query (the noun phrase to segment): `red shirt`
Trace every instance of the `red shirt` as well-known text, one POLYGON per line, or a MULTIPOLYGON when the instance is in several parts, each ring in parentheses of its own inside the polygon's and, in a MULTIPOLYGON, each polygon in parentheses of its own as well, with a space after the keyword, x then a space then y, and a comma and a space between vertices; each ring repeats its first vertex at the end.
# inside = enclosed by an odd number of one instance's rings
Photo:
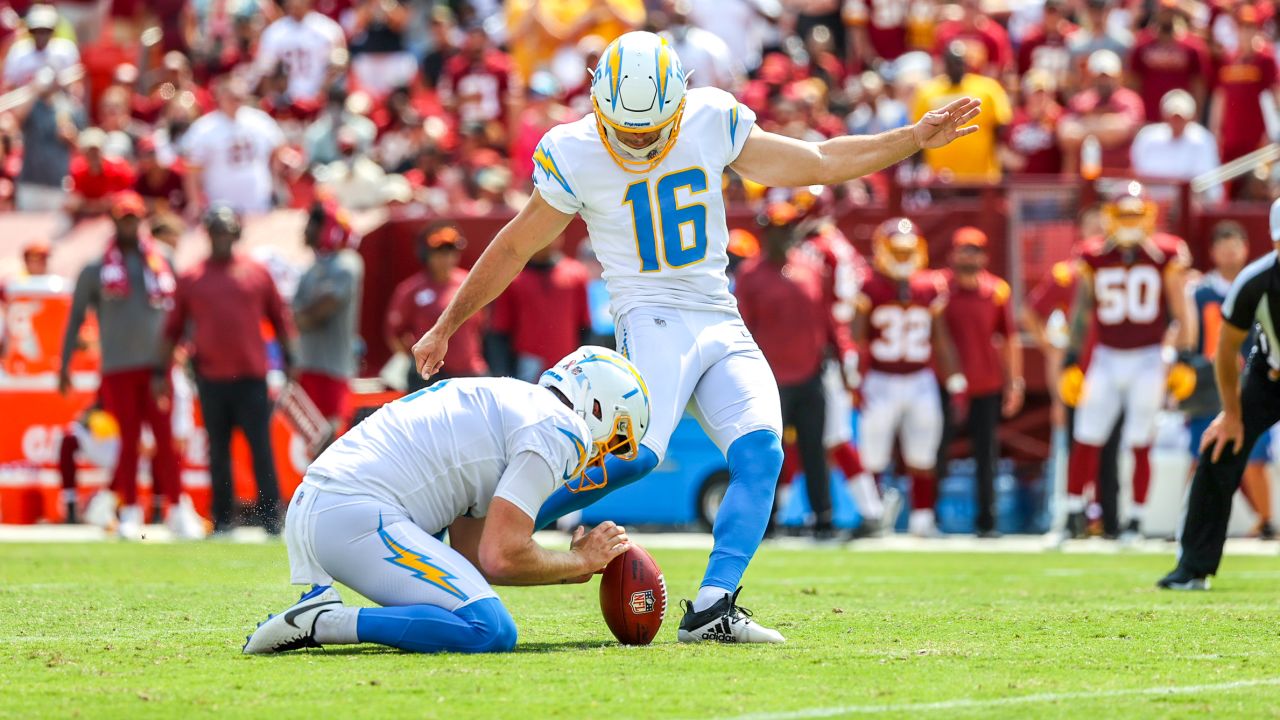
MULTIPOLYGON (((416 273, 396 286, 389 304, 385 327, 388 337, 410 337, 412 343, 433 326, 454 296, 468 274, 464 269, 456 268, 445 284, 436 283, 425 270, 416 273)), ((451 376, 475 376, 487 374, 488 368, 482 354, 482 341, 483 321, 480 315, 475 315, 463 324, 451 338, 444 360, 443 372, 451 376)))
POLYGON ((188 325, 193 325, 194 361, 197 375, 203 379, 220 381, 265 378, 268 367, 266 344, 262 334, 262 319, 268 321, 279 339, 293 335, 287 311, 266 268, 250 258, 236 255, 228 263, 218 263, 207 259, 179 277, 172 310, 166 321, 164 335, 175 343, 182 337, 188 325))
POLYGON ((819 373, 830 338, 831 324, 824 300, 823 283, 820 270, 799 252, 792 252, 784 266, 780 267, 760 255, 744 262, 736 276, 734 292, 738 300, 740 313, 772 369, 778 384, 782 386, 798 385, 811 379, 819 373))
POLYGON ((1015 331, 1010 296, 1010 287, 1004 280, 987 271, 979 273, 976 288, 966 287, 959 282, 951 269, 940 271, 940 278, 946 285, 949 296, 944 314, 948 329, 956 348, 961 368, 968 382, 968 395, 975 397, 1000 393, 1004 385, 1004 364, 993 340, 996 335, 1008 339, 1015 331))
POLYGON ((1082 91, 1071 98, 1069 106, 1072 113, 1079 115, 1102 114, 1116 114, 1124 116, 1131 128, 1128 141, 1114 147, 1102 147, 1102 165, 1105 170, 1121 170, 1128 169, 1130 165, 1129 147, 1133 137, 1144 124, 1146 116, 1142 99, 1136 92, 1124 87, 1117 87, 1107 100, 1103 102, 1098 92, 1092 88, 1082 91))
POLYGON ((906 21, 909 8, 908 3, 903 0, 855 0, 846 4, 846 20, 853 25, 865 26, 869 42, 874 55, 885 60, 894 60, 908 51, 906 21))
POLYGON ((856 349, 851 336, 850 325, 853 318, 858 291, 868 271, 865 261, 844 234, 833 226, 828 226, 823 231, 807 240, 799 249, 818 267, 822 268, 824 291, 824 302, 832 319, 834 336, 833 342, 839 358, 856 349))
POLYGON ((134 190, 145 199, 156 201, 165 201, 170 211, 181 211, 186 205, 185 188, 181 171, 174 167, 166 167, 154 177, 144 172, 139 173, 134 185, 134 190))
POLYGON ((1246 57, 1238 55, 1226 58, 1219 66, 1215 75, 1217 83, 1223 94, 1223 107, 1221 126, 1222 161, 1227 162, 1258 148, 1265 134, 1265 126, 1259 100, 1260 92, 1275 87, 1277 79, 1277 65, 1274 57, 1269 49, 1263 49, 1246 57))
POLYGON ((450 58, 444 65, 438 89, 442 100, 456 102, 458 116, 462 123, 500 119, 505 116, 505 107, 512 64, 508 56, 500 51, 492 50, 476 62, 465 54, 459 54, 450 58))
POLYGON ((1056 134, 1058 122, 1061 115, 1061 110, 1056 105, 1039 120, 1032 118, 1024 108, 1016 108, 1007 133, 1007 140, 1009 148, 1026 158, 1026 166, 1018 172, 1030 174, 1057 174, 1061 172, 1063 160, 1056 134))
POLYGON ((933 358, 932 325, 935 317, 944 311, 946 303, 945 285, 940 282, 936 274, 928 271, 920 271, 906 281, 898 281, 879 272, 872 273, 862 288, 858 303, 858 311, 868 317, 868 369, 893 374, 910 374, 930 367, 933 358))
POLYGON ((70 160, 69 171, 72 191, 87 199, 96 200, 133 187, 134 181, 134 171, 125 161, 102 157, 100 173, 93 173, 86 158, 79 155, 70 160))
POLYGON ((587 292, 588 272, 581 263, 571 258, 563 258, 550 267, 530 265, 520 272, 494 304, 491 325, 492 329, 511 336, 512 347, 517 353, 540 358, 546 367, 575 350, 580 344, 583 330, 591 327, 591 319, 587 292))
POLYGON ((1075 25, 1064 21, 1061 31, 1050 35, 1042 28, 1038 28, 1025 37, 1019 47, 1017 58, 1017 67, 1020 75, 1034 68, 1041 69, 1052 74, 1057 80, 1062 80, 1070 70, 1070 54, 1067 48, 1068 37, 1076 30, 1075 25))
POLYGON ((1077 292, 1076 285, 1077 275, 1070 261, 1061 261, 1054 264, 1049 272, 1032 290, 1027 297, 1027 303, 1041 319, 1047 320, 1054 311, 1060 311, 1066 314, 1070 313, 1077 292))
POLYGON ((939 56, 952 41, 961 40, 967 47, 966 55, 969 61, 969 67, 980 69, 984 74, 993 75, 1009 67, 1013 60, 1012 48, 1006 31, 998 23, 982 17, 973 29, 967 28, 962 21, 945 21, 938 26, 935 38, 935 56, 939 56))
POLYGON ((1168 324, 1164 279, 1170 272, 1189 267, 1189 251, 1183 239, 1157 232, 1148 243, 1125 250, 1098 237, 1086 241, 1080 258, 1082 275, 1085 281, 1092 283, 1094 293, 1093 322, 1097 329, 1098 344, 1113 348, 1131 349, 1161 344, 1168 324))
POLYGON ((1175 89, 1190 89, 1192 80, 1207 74, 1209 65, 1206 49, 1199 40, 1191 36, 1176 37, 1166 40, 1149 31, 1145 31, 1139 35, 1130 57, 1130 68, 1134 76, 1140 80, 1142 97, 1147 118, 1161 118, 1160 103, 1166 93, 1175 89))

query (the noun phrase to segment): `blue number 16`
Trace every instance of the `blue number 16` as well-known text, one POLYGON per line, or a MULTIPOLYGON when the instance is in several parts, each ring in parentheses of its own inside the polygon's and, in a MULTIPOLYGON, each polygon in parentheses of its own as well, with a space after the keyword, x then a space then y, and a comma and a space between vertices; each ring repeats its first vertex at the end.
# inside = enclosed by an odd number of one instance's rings
MULTIPOLYGON (((707 250, 707 207, 702 202, 679 206, 676 195, 679 189, 688 188, 692 196, 707 191, 708 183, 705 170, 695 167, 668 174, 658 179, 655 190, 662 241, 663 260, 668 267, 679 268, 704 260, 707 250), (687 244, 682 229, 685 224, 692 225, 692 244, 687 244)), ((649 182, 646 178, 628 186, 622 204, 630 204, 642 272, 653 272, 661 270, 649 182)))

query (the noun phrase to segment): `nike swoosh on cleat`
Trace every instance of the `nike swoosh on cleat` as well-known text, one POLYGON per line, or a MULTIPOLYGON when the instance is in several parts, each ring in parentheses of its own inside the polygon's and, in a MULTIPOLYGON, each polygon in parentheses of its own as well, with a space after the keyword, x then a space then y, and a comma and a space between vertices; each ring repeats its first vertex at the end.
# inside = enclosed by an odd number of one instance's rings
POLYGON ((292 620, 300 614, 316 608, 321 607, 326 605, 341 604, 341 601, 336 600, 334 601, 326 601, 312 604, 292 609, 284 614, 284 620, 289 626, 300 629, 292 620))

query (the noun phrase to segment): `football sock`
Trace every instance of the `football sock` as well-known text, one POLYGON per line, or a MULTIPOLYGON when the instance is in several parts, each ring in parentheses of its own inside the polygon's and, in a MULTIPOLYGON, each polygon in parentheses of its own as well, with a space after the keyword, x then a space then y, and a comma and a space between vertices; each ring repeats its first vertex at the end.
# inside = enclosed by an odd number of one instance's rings
POLYGON ((912 470, 908 472, 912 483, 911 487, 912 493, 912 510, 932 510, 936 503, 936 479, 932 473, 922 471, 912 470))
POLYGON ((1066 509, 1069 514, 1076 514, 1085 512, 1087 505, 1083 495, 1074 495, 1068 494, 1066 502, 1066 509))
POLYGON ((464 606, 452 612, 440 607, 429 605, 416 605, 396 607, 360 608, 357 617, 357 633, 359 642, 372 642, 414 652, 429 653, 449 651, 474 653, 510 651, 516 645, 517 629, 509 613, 497 598, 484 598, 464 606))
POLYGON ((839 467, 842 473, 847 479, 851 480, 864 472, 859 453, 851 442, 844 442, 830 449, 829 453, 835 465, 839 467))
POLYGON ((1130 509, 1130 518, 1140 524, 1143 522, 1145 515, 1145 506, 1142 504, 1138 504, 1136 501, 1130 509))
POLYGON ((693 602, 693 608, 694 612, 700 612, 710 607, 721 600, 729 593, 723 588, 712 586, 704 586, 699 589, 698 593, 693 602))
POLYGON ((1151 479, 1150 446, 1134 446, 1132 450, 1134 462, 1133 477, 1133 499, 1136 506, 1144 506, 1148 493, 1151 479))
POLYGON ((345 607, 323 612, 316 618, 315 631, 315 640, 321 644, 353 644, 359 642, 357 630, 357 618, 360 608, 345 607))
POLYGON ((1068 496, 1084 496, 1086 488, 1096 481, 1100 460, 1100 448, 1075 441, 1072 447, 1068 465, 1068 496))
POLYGON ((701 587, 713 586, 730 593, 737 588, 748 564, 763 538, 773 507, 773 498, 783 456, 779 435, 770 430, 758 430, 740 437, 731 444, 727 452, 730 480, 713 526, 713 547, 701 587))
POLYGON ((871 474, 863 472, 855 476, 849 483, 849 488, 859 512, 864 518, 874 521, 880 519, 884 513, 882 499, 874 478, 871 474))
POLYGON ((800 462, 798 449, 795 443, 784 444, 783 451, 784 454, 782 468, 780 472, 780 484, 785 485, 792 482, 800 470, 800 462))
MULTIPOLYGON (((551 525, 559 518, 572 512, 580 510, 604 497, 605 495, 640 479, 657 467, 659 463, 656 453, 646 446, 641 444, 636 459, 626 461, 614 456, 606 457, 605 464, 608 475, 607 485, 601 488, 572 492, 565 486, 559 487, 544 503, 540 510, 535 524, 537 529, 543 529, 551 525)), ((601 478, 601 468, 592 467, 587 470, 588 477, 595 482, 601 478)))

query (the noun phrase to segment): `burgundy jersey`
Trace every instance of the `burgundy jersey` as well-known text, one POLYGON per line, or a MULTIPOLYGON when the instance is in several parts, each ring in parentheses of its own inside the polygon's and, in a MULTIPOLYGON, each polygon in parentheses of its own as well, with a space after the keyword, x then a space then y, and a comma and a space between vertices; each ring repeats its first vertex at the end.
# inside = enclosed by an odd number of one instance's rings
POLYGON ((926 270, 917 272, 907 282, 899 281, 875 271, 869 275, 858 296, 858 311, 868 318, 868 369, 893 374, 910 374, 931 366, 933 322, 945 308, 947 298, 944 285, 937 274, 926 270))
POLYGON ((1081 255, 1083 278, 1092 283, 1094 294, 1093 319, 1099 345, 1120 349, 1130 349, 1161 344, 1169 321, 1165 297, 1165 278, 1170 272, 1179 271, 1189 266, 1189 251, 1183 239, 1159 232, 1146 243, 1126 249, 1107 242, 1102 238, 1093 238, 1085 242, 1081 255))
POLYGON ((834 324, 836 336, 834 340, 838 356, 842 357, 849 351, 854 349, 849 327, 854 315, 858 292, 869 271, 867 264, 844 234, 833 226, 828 227, 808 239, 801 247, 806 256, 818 267, 822 269, 825 302, 834 324))

